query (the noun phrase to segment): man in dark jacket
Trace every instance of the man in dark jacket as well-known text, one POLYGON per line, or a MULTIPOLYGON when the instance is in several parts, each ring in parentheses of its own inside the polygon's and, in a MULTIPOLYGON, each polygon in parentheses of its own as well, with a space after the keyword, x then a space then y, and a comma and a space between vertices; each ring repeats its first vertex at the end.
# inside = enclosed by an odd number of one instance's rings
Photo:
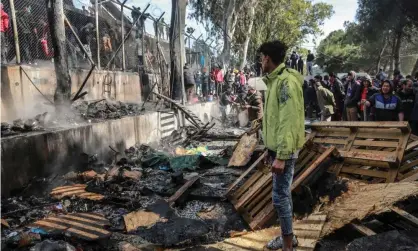
POLYGON ((342 114, 344 106, 344 102, 345 94, 344 87, 341 81, 336 77, 334 73, 329 74, 330 91, 334 94, 335 101, 336 103, 336 107, 334 115, 332 117, 332 121, 340 121, 342 118, 342 114))
POLYGON ((194 75, 190 66, 187 62, 184 67, 184 82, 187 96, 188 102, 191 102, 194 94, 195 86, 195 82, 194 75))
POLYGON ((302 56, 301 55, 298 61, 298 72, 303 75, 303 71, 304 63, 302 56))
POLYGON ((345 90, 346 96, 344 104, 344 110, 346 114, 347 118, 347 121, 358 121, 358 102, 360 101, 361 97, 361 88, 360 84, 356 81, 356 74, 354 71, 350 71, 347 76, 347 78, 345 86, 345 90))
POLYGON ((308 50, 307 61, 307 73, 308 75, 312 75, 312 70, 313 62, 315 58, 313 54, 310 50, 308 50))
POLYGON ((410 121, 415 102, 415 95, 413 91, 413 83, 411 79, 407 79, 402 82, 402 90, 397 93, 397 96, 401 99, 404 115, 404 121, 410 121))
POLYGON ((201 78, 202 88, 202 93, 204 97, 208 97, 207 96, 209 93, 209 75, 207 71, 207 68, 204 68, 203 71, 201 78))
POLYGON ((299 55, 295 52, 297 51, 293 51, 290 58, 291 62, 291 68, 295 69, 296 71, 297 69, 297 62, 299 58, 299 55))

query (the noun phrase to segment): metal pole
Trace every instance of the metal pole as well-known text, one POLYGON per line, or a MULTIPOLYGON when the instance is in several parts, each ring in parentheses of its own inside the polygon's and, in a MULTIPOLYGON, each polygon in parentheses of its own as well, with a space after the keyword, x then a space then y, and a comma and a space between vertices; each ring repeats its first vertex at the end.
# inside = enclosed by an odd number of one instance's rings
MULTIPOLYGON (((184 68, 183 70, 184 65, 184 61, 182 53, 183 53, 184 49, 184 44, 182 40, 183 39, 178 39, 179 43, 180 55, 180 66, 179 68, 181 84, 182 96, 182 105, 185 106, 186 102, 186 93, 184 81, 184 68)), ((177 16, 178 36, 181 37, 181 33, 184 32, 181 28, 180 25, 181 24, 180 17, 181 15, 179 6, 177 6, 177 16)), ((185 125, 185 115, 182 111, 182 123, 184 127, 185 125)))
POLYGON ((100 0, 95 0, 95 17, 96 35, 96 40, 97 52, 96 50, 97 56, 97 64, 96 64, 99 70, 100 70, 101 66, 100 59, 100 41, 99 24, 99 16, 98 9, 99 11, 98 5, 98 1, 100 0))
MULTIPOLYGON (((109 66, 116 56, 121 49, 122 48, 122 44, 124 44, 130 35, 132 31, 136 25, 148 8, 149 8, 150 4, 147 5, 147 6, 138 18, 136 19, 132 25, 132 26, 124 38, 121 45, 119 46, 112 57, 109 61, 106 67, 107 69, 109 66)), ((144 62, 145 64, 145 61, 144 62)))
POLYGON ((18 34, 16 17, 16 13, 15 9, 14 0, 9 0, 10 7, 11 11, 12 21, 13 30, 15 46, 16 62, 16 64, 20 64, 21 62, 20 51, 18 34))
MULTIPOLYGON (((128 0, 124 0, 122 4, 121 5, 121 36, 123 39, 124 35, 124 16, 123 12, 124 6, 127 1, 128 0)), ((124 71, 126 67, 125 56, 125 43, 122 43, 122 71, 124 71)))

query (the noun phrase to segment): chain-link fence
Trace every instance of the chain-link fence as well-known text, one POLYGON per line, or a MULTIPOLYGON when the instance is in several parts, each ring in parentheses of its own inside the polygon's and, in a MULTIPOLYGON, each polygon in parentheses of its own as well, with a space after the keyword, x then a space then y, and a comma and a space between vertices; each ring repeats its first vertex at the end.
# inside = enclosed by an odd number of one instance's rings
MULTIPOLYGON (((168 82, 171 63, 169 45, 169 15, 154 5, 133 6, 124 0, 64 0, 65 26, 67 57, 69 68, 77 68, 90 69, 93 62, 99 69, 110 70, 118 70, 153 73, 160 75, 165 86, 169 86, 168 82)), ((47 7, 45 1, 35 0, 11 0, 2 2, 4 12, 8 15, 9 25, 2 30, 1 37, 2 64, 6 63, 31 64, 44 66, 48 65, 52 66, 54 53, 47 12, 47 7), (12 23, 16 23, 16 29, 13 28, 12 23)), ((195 72, 204 69, 210 71, 213 48, 205 41, 201 37, 195 38, 189 29, 185 34, 186 60, 195 72)), ((168 90, 162 92, 167 94, 168 90)))

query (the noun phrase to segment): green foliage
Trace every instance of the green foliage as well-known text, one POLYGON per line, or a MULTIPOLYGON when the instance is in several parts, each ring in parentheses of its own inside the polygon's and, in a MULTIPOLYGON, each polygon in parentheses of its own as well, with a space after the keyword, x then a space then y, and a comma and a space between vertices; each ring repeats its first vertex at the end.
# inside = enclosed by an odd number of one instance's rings
MULTIPOLYGON (((316 35, 321 34, 321 26, 325 19, 329 18, 333 13, 332 6, 322 2, 314 4, 309 0, 235 0, 237 5, 244 3, 242 8, 237 9, 237 20, 234 31, 232 41, 233 45, 232 50, 236 53, 243 49, 243 44, 247 36, 251 36, 248 52, 248 57, 251 59, 255 58, 255 53, 258 47, 264 42, 275 39, 279 39, 287 43, 289 47, 293 47, 299 43, 303 42, 307 35, 316 35), (251 34, 248 33, 248 25, 249 7, 256 4, 254 25, 251 34)), ((189 3, 194 11, 188 16, 197 20, 203 23, 209 23, 213 25, 207 27, 211 35, 219 39, 223 36, 222 23, 223 25, 223 12, 227 5, 228 0, 190 0, 189 3)))

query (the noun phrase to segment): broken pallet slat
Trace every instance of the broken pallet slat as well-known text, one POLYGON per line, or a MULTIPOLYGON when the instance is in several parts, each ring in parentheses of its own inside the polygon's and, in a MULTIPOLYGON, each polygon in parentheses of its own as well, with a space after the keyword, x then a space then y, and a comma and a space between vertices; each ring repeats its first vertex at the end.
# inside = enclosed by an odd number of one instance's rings
POLYGON ((393 206, 389 208, 397 214, 402 218, 406 220, 410 223, 416 227, 418 227, 418 218, 399 208, 394 206, 393 206))
POLYGON ((236 180, 230 185, 228 189, 225 193, 225 196, 228 196, 229 193, 245 178, 265 157, 267 155, 267 151, 264 151, 260 156, 245 172, 236 180))
POLYGON ((104 229, 105 226, 110 226, 110 223, 102 215, 91 213, 74 213, 65 215, 51 216, 35 222, 32 225, 40 227, 44 229, 49 232, 65 232, 76 236, 89 241, 94 240, 105 238, 110 236, 110 232, 104 229))
POLYGON ((253 153, 258 144, 258 139, 257 134, 249 134, 245 133, 241 138, 236 147, 229 161, 228 166, 229 167, 234 166, 239 167, 244 166, 250 161, 252 153, 253 153))
POLYGON ((366 236, 369 236, 376 235, 376 233, 374 231, 360 223, 351 223, 350 225, 356 230, 362 234, 366 236))
POLYGON ((325 152, 318 157, 313 163, 300 174, 300 176, 296 177, 296 180, 294 180, 291 186, 291 190, 295 189, 297 187, 321 164, 324 160, 330 156, 332 152, 336 149, 335 146, 332 146, 325 152))
POLYGON ((393 122, 389 121, 381 122, 383 121, 375 122, 360 122, 340 121, 337 121, 333 122, 315 122, 311 124, 311 127, 326 127, 347 128, 353 127, 370 128, 392 128, 405 129, 409 129, 409 127, 408 122, 393 122))
POLYGON ((408 177, 402 179, 401 182, 408 182, 417 181, 418 179, 418 172, 416 172, 416 173, 408 177))
POLYGON ((75 184, 73 185, 57 187, 52 190, 50 194, 53 198, 57 199, 61 199, 66 197, 70 197, 74 196, 81 199, 85 199, 97 201, 101 200, 105 197, 103 195, 95 193, 88 192, 84 189, 88 186, 84 184, 75 184))
POLYGON ((170 197, 167 201, 168 202, 170 206, 174 205, 177 200, 186 192, 188 188, 192 186, 196 181, 200 179, 200 176, 198 175, 191 177, 181 188, 177 190, 175 194, 170 197))

